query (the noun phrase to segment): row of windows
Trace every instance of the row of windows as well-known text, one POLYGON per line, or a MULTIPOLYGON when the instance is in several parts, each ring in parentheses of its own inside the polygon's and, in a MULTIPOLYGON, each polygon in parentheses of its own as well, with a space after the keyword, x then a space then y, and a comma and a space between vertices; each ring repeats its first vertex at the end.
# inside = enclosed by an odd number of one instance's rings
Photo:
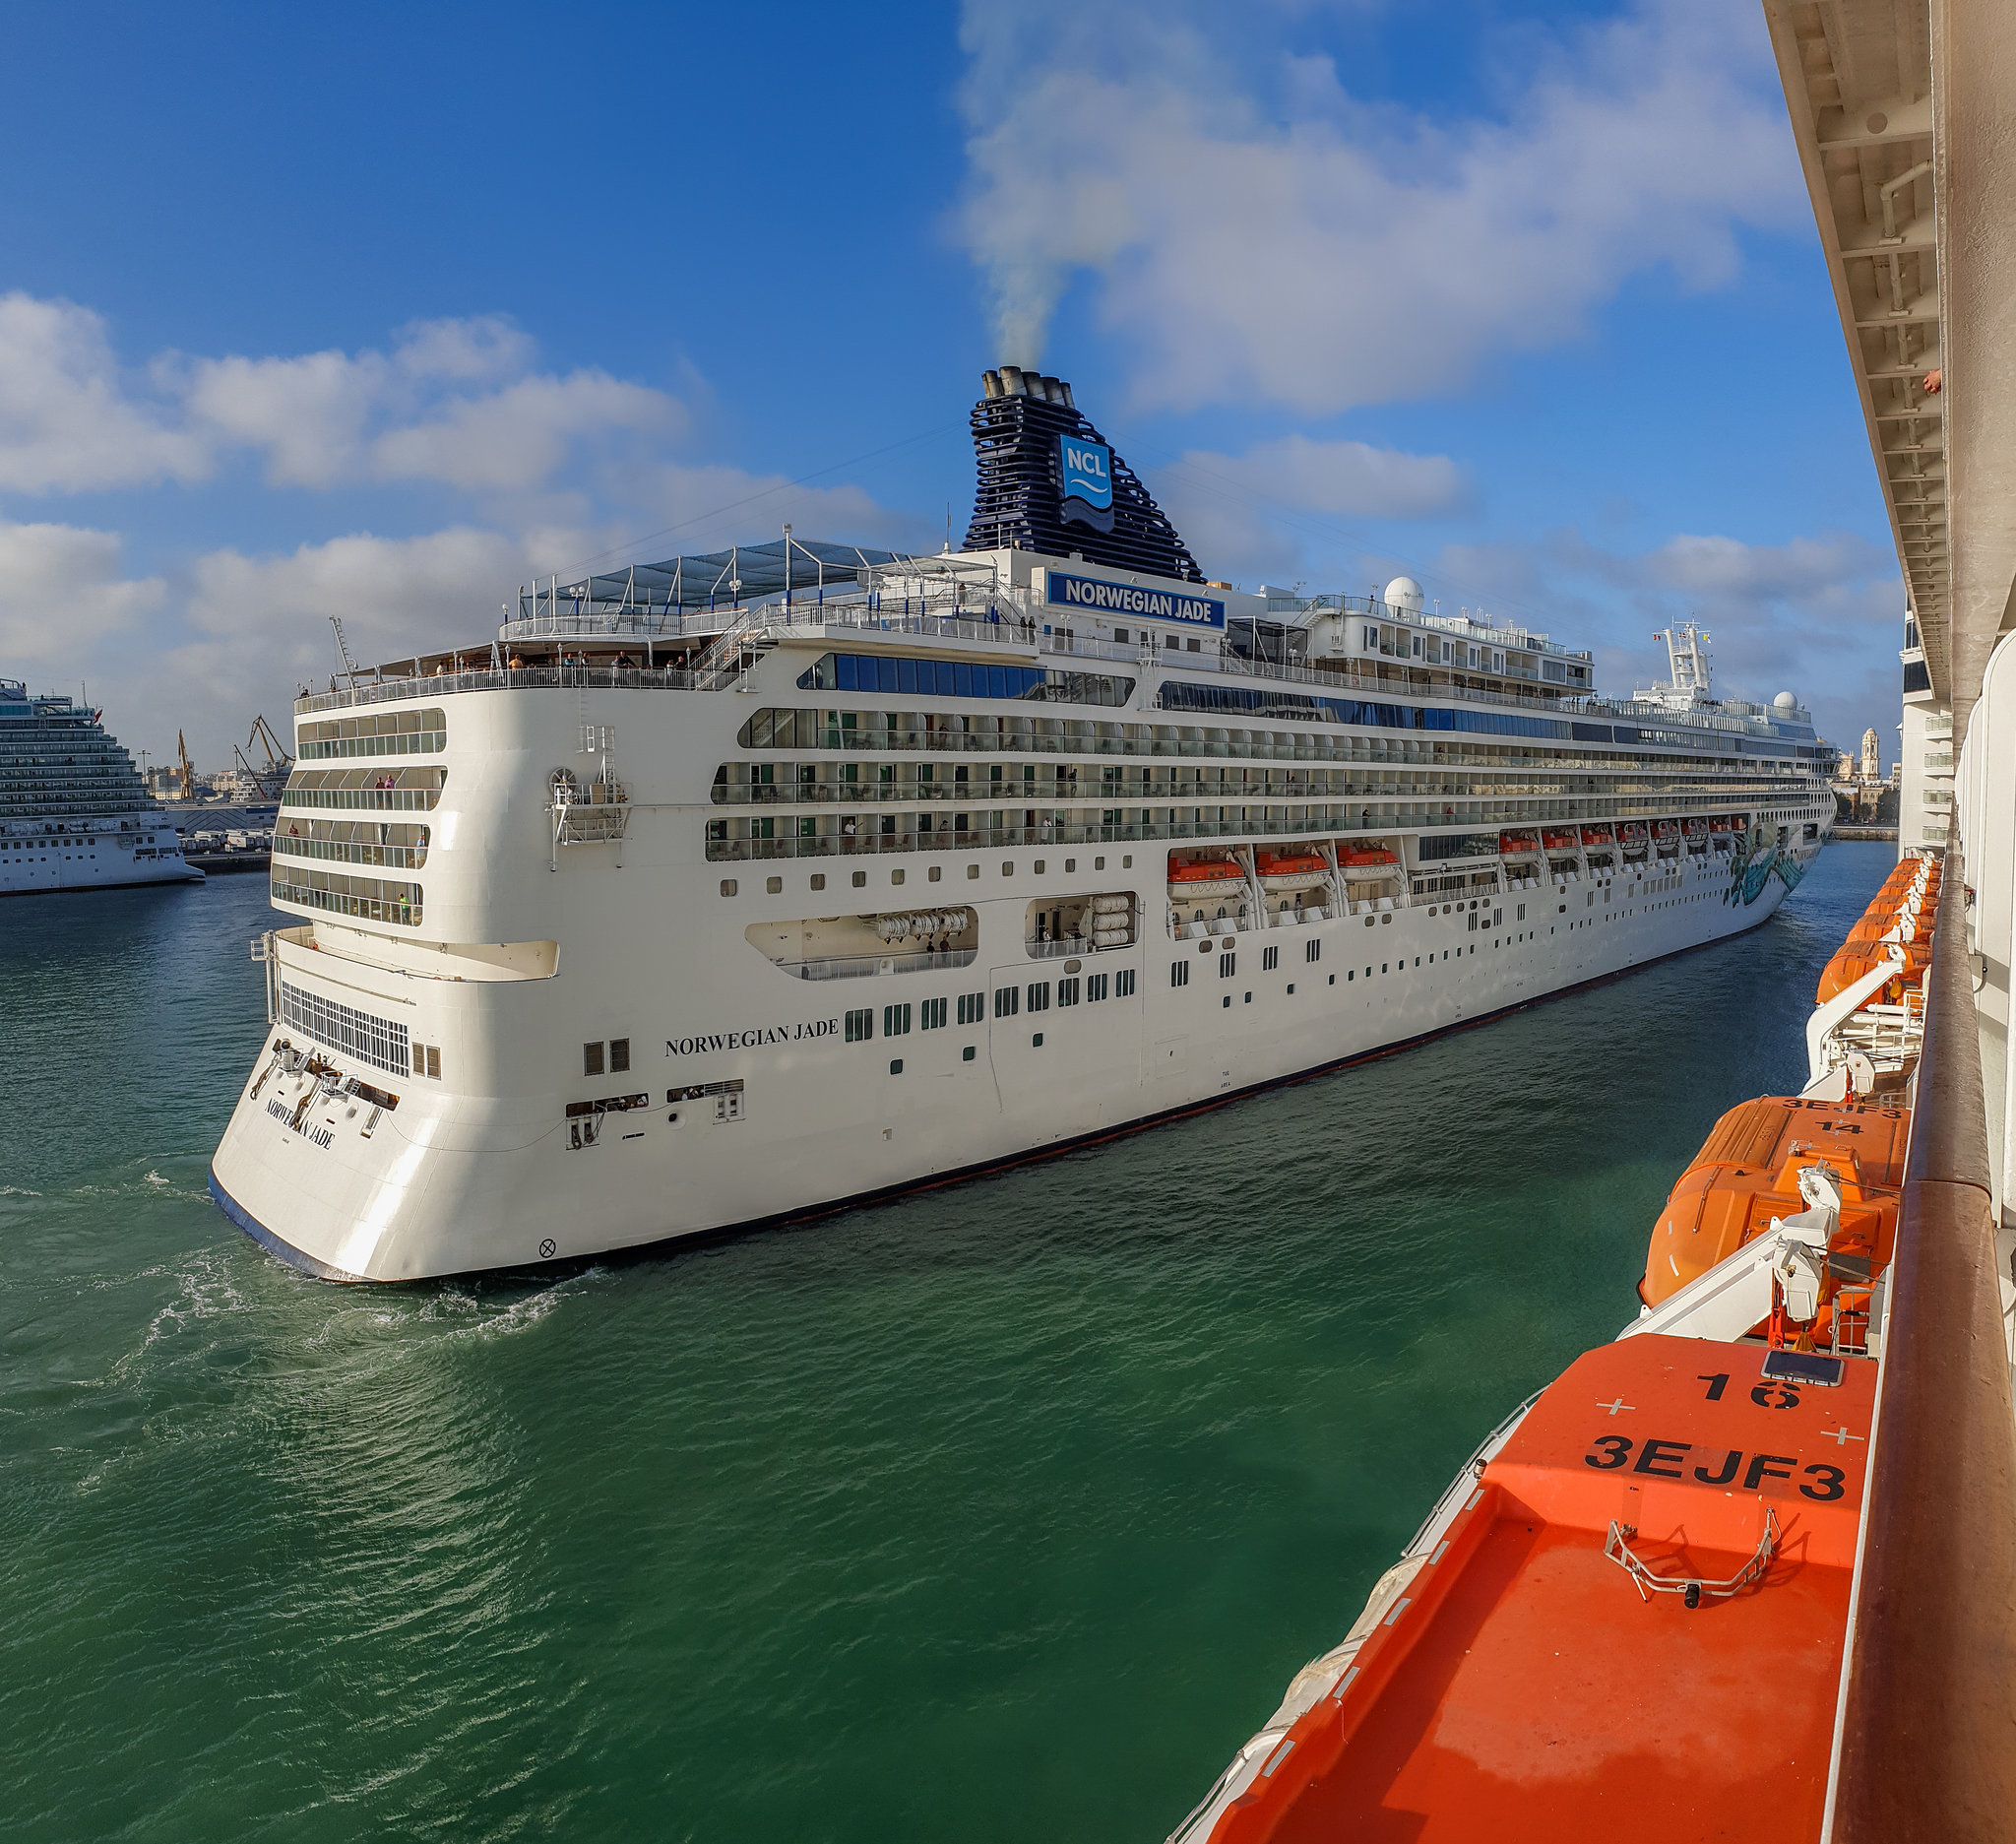
POLYGON ((393 811, 427 810, 438 804, 446 774, 445 769, 409 767, 400 769, 294 770, 281 797, 282 807, 393 811))
POLYGON ((277 830, 273 842, 274 853, 280 857, 364 864, 393 869, 418 869, 425 863, 431 828, 422 824, 395 822, 311 820, 289 823, 285 830, 277 830))
POLYGON ((445 747, 445 710, 438 707, 379 712, 362 716, 303 724, 298 730, 298 759, 303 761, 346 757, 438 752, 445 747))
POLYGON ((275 862, 270 889, 271 900, 367 921, 416 927, 422 920, 422 889, 416 884, 285 867, 275 862))
MULTIPOLYGON (((1675 769, 1671 754, 1642 754, 1628 748, 1560 748, 1473 740, 1469 727, 1392 727, 1411 733, 1305 731, 1262 728, 1158 724, 1013 714, 765 707, 743 724, 736 740, 742 748, 1094 755, 1233 757, 1324 763, 1378 761, 1510 765, 1537 763, 1555 767, 1675 769)), ((1643 741, 1635 728, 1578 724, 1538 731, 1504 732, 1545 742, 1628 744, 1643 741)), ((1744 768, 1772 772, 1777 762, 1745 761, 1744 768)), ((1305 710, 1279 713, 1288 722, 1313 715, 1305 710)), ((1786 758, 1786 772, 1799 765, 1786 758)))
MULTIPOLYGON (((1590 824, 1680 813, 1708 815, 1725 810, 1739 791, 1723 789, 1697 795, 1665 797, 1658 805, 1619 805, 1611 796, 1519 801, 1496 806, 1385 800, 1357 805, 1205 806, 1165 808, 989 809, 968 812, 756 816, 707 821, 707 858, 725 861, 1019 846, 1087 846, 1147 841, 1319 836, 1476 825, 1531 825, 1554 821, 1590 824)), ((1427 840, 1421 856, 1438 857, 1427 840)))
POLYGON ((1134 690, 1134 678, 1036 667, 831 653, 817 661, 796 679, 799 688, 987 699, 1031 700, 1125 708, 1134 690))
MULTIPOLYGON (((1136 973, 1129 968, 1113 972, 1006 986, 993 990, 993 1017, 1015 1017, 1025 1009, 1033 1014, 1049 1010, 1053 1003, 1060 1008, 1132 996, 1136 990, 1136 973)), ((916 1002, 892 1002, 881 1007, 881 1035, 889 1039, 911 1034, 914 1018, 917 1029, 928 1031, 946 1027, 949 1000, 942 997, 916 1002)), ((875 1037, 876 1021, 873 1006, 847 1011, 843 1031, 847 1042, 867 1042, 875 1037)), ((987 995, 984 991, 958 995, 956 1017, 960 1026, 983 1024, 987 1015, 987 995)))
POLYGON ((1071 764, 787 762, 725 763, 717 768, 710 796, 716 805, 771 805, 1015 799, 1209 799, 1257 797, 1281 799, 1455 797, 1497 799, 1600 795, 1611 800, 1652 799, 1706 793, 1728 799, 1785 797, 1783 779, 1751 772, 1706 777, 1687 764, 1667 775, 1574 763, 1572 775, 1541 771, 1533 764, 1463 770, 1375 767, 1369 774, 1355 769, 1071 764))

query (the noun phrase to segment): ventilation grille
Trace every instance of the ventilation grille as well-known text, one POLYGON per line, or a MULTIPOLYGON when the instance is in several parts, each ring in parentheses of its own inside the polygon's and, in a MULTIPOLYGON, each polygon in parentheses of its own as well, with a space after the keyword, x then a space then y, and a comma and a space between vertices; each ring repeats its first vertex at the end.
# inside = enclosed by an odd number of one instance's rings
POLYGON ((284 1023, 332 1049, 395 1074, 407 1074, 410 1067, 409 1027, 283 983, 281 986, 281 1016, 284 1023))

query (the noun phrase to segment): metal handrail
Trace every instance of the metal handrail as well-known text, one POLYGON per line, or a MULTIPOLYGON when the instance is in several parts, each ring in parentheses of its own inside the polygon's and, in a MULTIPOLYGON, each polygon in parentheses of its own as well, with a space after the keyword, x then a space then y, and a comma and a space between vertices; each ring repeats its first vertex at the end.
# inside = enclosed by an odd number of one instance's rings
POLYGON ((1965 868, 1956 826, 1950 830, 1926 992, 1924 1031, 1893 1259, 1825 1834, 1835 1844, 2005 1837, 2016 1808, 2016 1433, 1994 1233, 1982 1066, 1966 933, 1965 868))

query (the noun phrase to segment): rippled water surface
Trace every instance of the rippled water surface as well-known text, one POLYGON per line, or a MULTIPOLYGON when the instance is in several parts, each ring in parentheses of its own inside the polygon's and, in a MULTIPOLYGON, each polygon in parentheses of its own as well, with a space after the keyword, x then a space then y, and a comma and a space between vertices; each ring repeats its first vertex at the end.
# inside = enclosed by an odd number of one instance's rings
POLYGON ((261 1254, 208 1201, 205 1166, 263 1028, 259 980, 244 943, 267 921, 262 880, 0 904, 0 1775, 15 1839, 427 1837, 1161 1840, 1308 1657, 1334 1643, 1439 1489, 1493 1420, 1628 1317, 1656 1206, 1719 1111, 1749 1095, 1797 1087, 1814 978, 1891 863, 1888 847, 1833 846, 1779 917, 1748 936, 1393 1057, 1087 1154, 792 1231, 570 1274, 362 1293, 309 1281, 261 1254))

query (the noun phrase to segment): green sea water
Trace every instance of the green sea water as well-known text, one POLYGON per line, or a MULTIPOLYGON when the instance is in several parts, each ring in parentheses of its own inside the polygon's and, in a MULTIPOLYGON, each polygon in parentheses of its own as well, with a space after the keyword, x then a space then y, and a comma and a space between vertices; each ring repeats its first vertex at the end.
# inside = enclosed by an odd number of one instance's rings
POLYGON ((1393 1056, 1081 1155, 791 1230, 568 1273, 364 1292, 310 1281, 262 1254, 211 1206, 206 1165, 264 1026, 247 937, 270 923, 262 881, 9 901, 0 910, 0 1828, 12 1840, 359 1839, 1161 1840, 1312 1655, 1332 1645, 1475 1441, 1513 1405, 1628 1318, 1656 1207, 1719 1112, 1750 1095, 1797 1088, 1814 979, 1893 861, 1889 847, 1835 845, 1773 921, 1746 936, 1393 1056))

